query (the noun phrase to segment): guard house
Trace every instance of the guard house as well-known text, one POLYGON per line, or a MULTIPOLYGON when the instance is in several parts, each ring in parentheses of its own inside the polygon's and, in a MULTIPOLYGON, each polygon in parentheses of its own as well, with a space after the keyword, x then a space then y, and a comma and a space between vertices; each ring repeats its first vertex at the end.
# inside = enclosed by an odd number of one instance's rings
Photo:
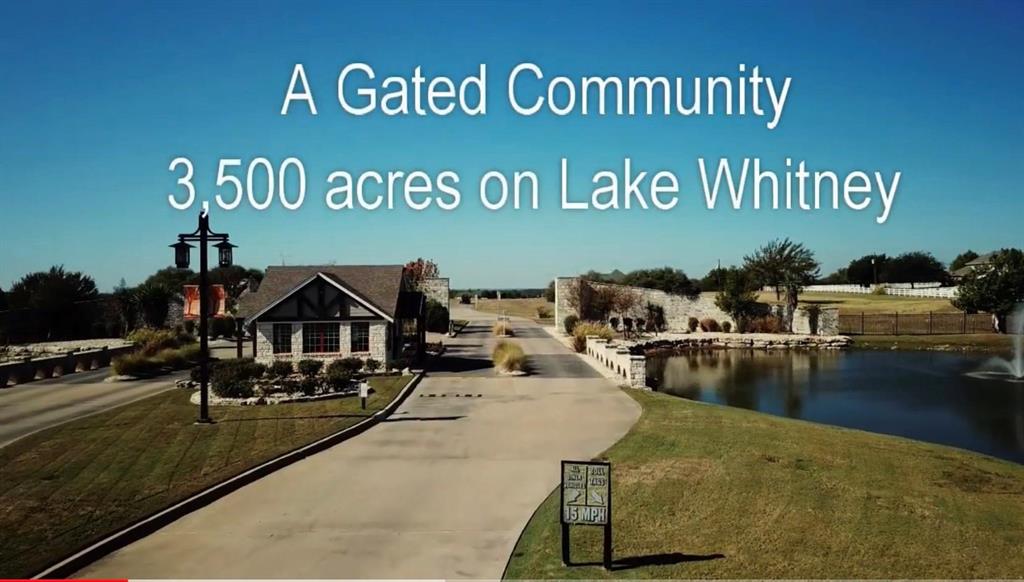
POLYGON ((243 294, 239 300, 238 317, 243 318, 252 335, 252 356, 261 363, 283 360, 319 359, 328 361, 345 357, 371 358, 388 365, 400 359, 409 360, 422 358, 425 345, 425 299, 423 293, 414 290, 400 265, 370 266, 268 266, 263 281, 255 292, 243 294))

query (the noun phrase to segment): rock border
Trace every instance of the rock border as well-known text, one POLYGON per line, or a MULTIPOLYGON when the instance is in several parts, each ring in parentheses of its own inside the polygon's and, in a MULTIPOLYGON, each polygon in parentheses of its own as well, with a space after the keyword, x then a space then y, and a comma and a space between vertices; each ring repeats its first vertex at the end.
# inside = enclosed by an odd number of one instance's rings
POLYGON ((47 579, 64 578, 105 556, 134 542, 244 486, 307 457, 359 435, 387 418, 403 403, 425 375, 421 372, 415 375, 389 404, 361 422, 276 457, 196 493, 189 497, 117 531, 34 575, 31 579, 47 579))

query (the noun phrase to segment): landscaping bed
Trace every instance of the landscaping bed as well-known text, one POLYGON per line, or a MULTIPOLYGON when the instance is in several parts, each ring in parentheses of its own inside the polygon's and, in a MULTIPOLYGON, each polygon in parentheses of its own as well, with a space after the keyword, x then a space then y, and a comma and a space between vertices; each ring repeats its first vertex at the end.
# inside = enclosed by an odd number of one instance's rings
POLYGON ((197 407, 189 402, 189 391, 173 390, 28 436, 0 449, 0 578, 23 578, 109 534, 222 481, 284 453, 361 422, 390 403, 413 377, 409 376, 375 376, 368 379, 373 390, 363 411, 358 398, 342 398, 273 406, 233 407, 210 407, 214 425, 196 426, 197 407))
MULTIPOLYGON (((541 505, 518 541, 506 571, 506 578, 791 578, 1019 578, 1024 570, 1024 466, 947 447, 765 415, 749 411, 694 402, 663 394, 626 390, 644 409, 640 421, 605 456, 612 461, 614 556, 616 564, 610 573, 595 565, 565 567, 561 564, 557 490, 541 505)), ((601 557, 601 528, 575 527, 572 534, 573 562, 599 564, 601 557)))

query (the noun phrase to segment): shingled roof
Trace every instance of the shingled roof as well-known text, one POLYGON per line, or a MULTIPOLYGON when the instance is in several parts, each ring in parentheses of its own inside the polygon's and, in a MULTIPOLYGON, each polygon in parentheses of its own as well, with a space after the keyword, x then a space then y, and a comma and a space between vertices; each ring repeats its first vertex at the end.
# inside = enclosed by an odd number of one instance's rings
POLYGON ((362 300, 391 317, 395 317, 399 296, 402 290, 403 265, 314 265, 310 266, 271 266, 267 268, 264 278, 256 292, 243 294, 239 299, 238 316, 249 318, 296 290, 301 284, 320 273, 330 278, 356 295, 362 300))

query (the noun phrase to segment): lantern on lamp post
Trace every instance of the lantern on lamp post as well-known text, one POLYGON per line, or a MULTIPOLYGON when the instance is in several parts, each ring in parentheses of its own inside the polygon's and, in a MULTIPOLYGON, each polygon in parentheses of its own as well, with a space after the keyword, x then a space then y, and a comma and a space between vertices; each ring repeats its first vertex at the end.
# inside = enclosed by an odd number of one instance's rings
POLYGON ((209 229, 209 214, 204 210, 199 215, 197 228, 193 233, 178 234, 178 242, 168 246, 174 249, 175 266, 180 269, 188 268, 190 263, 190 250, 195 247, 188 242, 197 242, 200 256, 199 275, 199 324, 198 329, 200 344, 199 364, 200 374, 200 409, 197 424, 209 424, 213 422, 209 415, 208 404, 209 370, 208 321, 209 295, 208 246, 209 242, 216 242, 215 246, 218 250, 218 264, 222 267, 231 266, 233 259, 232 249, 237 246, 230 243, 227 234, 217 233, 209 229))

